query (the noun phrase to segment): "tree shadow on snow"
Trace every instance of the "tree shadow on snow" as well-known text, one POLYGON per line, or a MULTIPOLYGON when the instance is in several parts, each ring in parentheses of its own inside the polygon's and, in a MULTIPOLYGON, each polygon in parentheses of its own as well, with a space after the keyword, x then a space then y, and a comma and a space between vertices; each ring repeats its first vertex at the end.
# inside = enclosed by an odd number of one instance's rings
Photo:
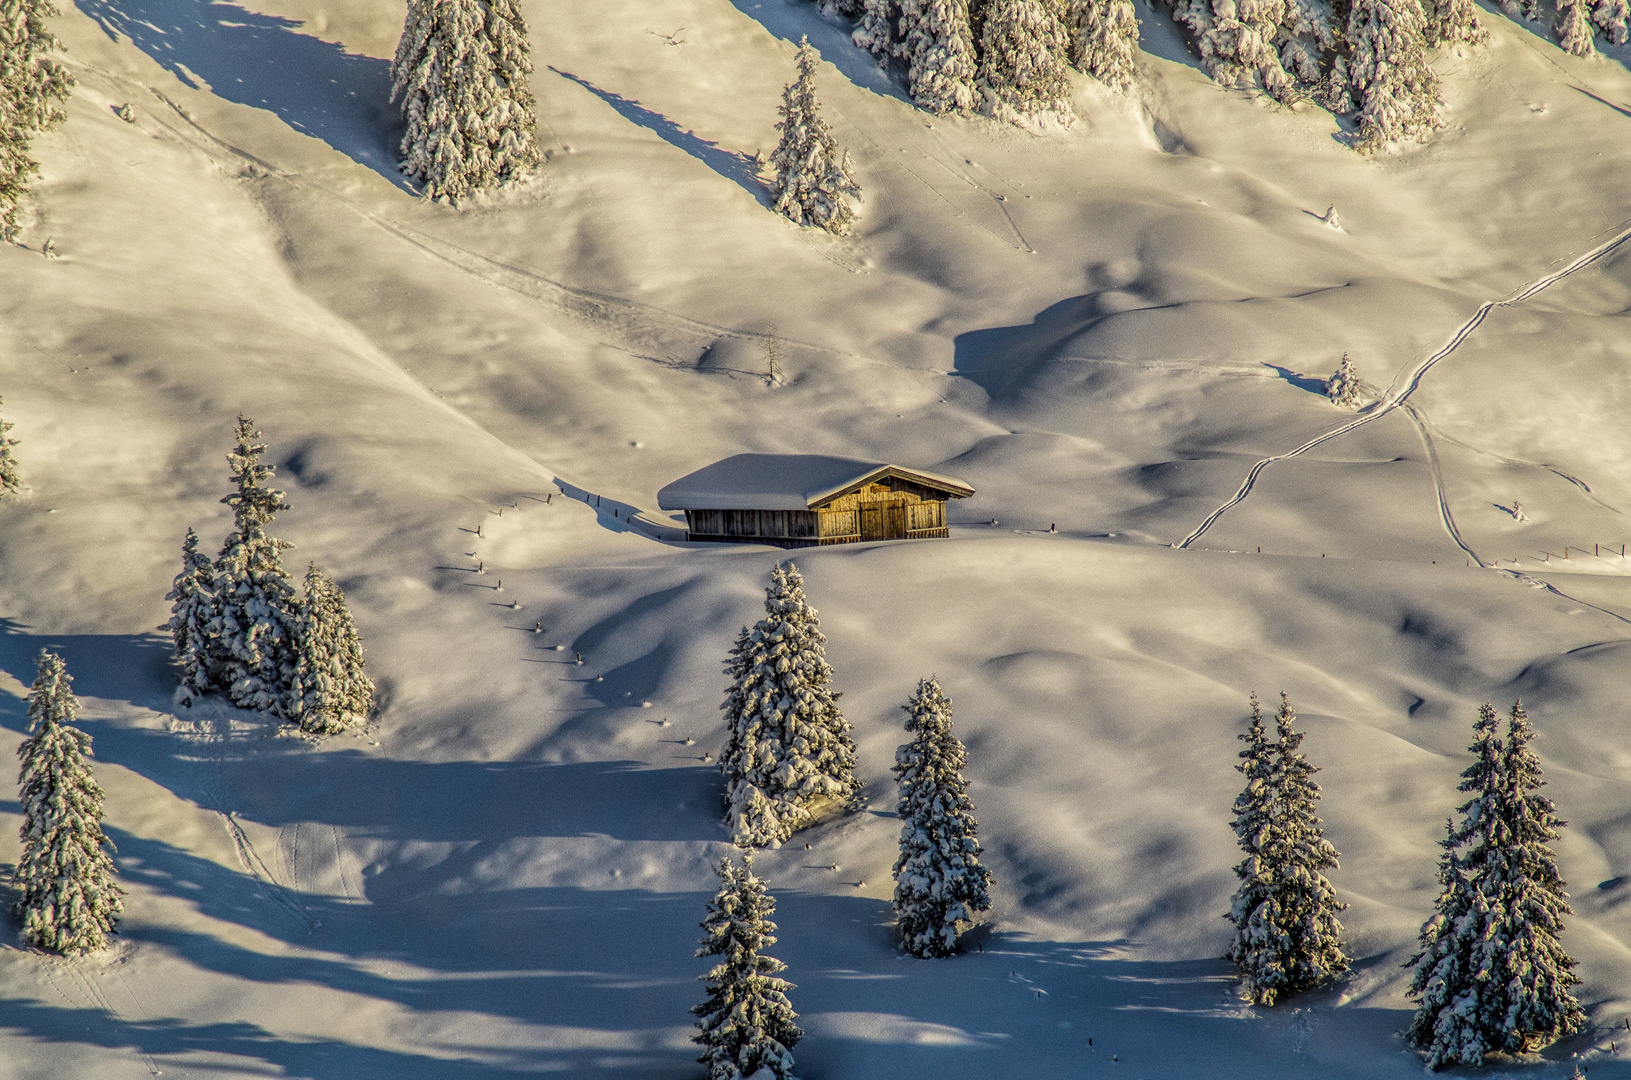
MULTIPOLYGON (((855 45, 851 37, 853 25, 848 19, 823 16, 818 5, 804 0, 730 0, 739 11, 758 22, 771 35, 794 46, 806 35, 823 60, 833 64, 853 84, 912 105, 904 89, 871 54, 855 45)), ((797 76, 790 56, 785 81, 790 82, 797 76)))
POLYGON ((270 111, 296 130, 319 140, 405 189, 409 188, 396 167, 396 147, 402 125, 390 101, 390 62, 352 52, 299 31, 300 21, 255 13, 219 0, 74 0, 78 9, 98 23, 116 41, 122 36, 185 83, 236 103, 270 111))
POLYGON ((672 120, 616 93, 604 90, 582 78, 550 66, 549 70, 580 86, 605 102, 626 119, 655 133, 665 141, 701 161, 720 175, 736 183, 762 203, 768 200, 767 189, 757 178, 757 168, 752 156, 722 149, 718 145, 682 128, 672 120))

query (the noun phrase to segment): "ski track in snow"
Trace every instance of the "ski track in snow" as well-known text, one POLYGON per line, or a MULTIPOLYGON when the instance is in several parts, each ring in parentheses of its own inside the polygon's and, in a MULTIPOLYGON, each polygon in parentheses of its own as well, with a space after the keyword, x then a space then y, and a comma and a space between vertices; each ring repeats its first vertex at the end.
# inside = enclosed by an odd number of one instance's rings
MULTIPOLYGON (((1611 238, 1554 272, 1536 279, 1505 299, 1485 302, 1456 331, 1445 345, 1405 372, 1402 391, 1391 389, 1365 413, 1287 452, 1262 459, 1255 463, 1232 498, 1210 513, 1191 534, 1174 547, 1187 549, 1230 510, 1244 501, 1252 492, 1259 477, 1273 463, 1298 457, 1324 444, 1376 420, 1405 405, 1429 370, 1441 360, 1454 353, 1497 307, 1517 306, 1552 285, 1591 265, 1631 240, 1631 228, 1623 228, 1611 238)), ((1446 516, 1446 525, 1462 549, 1471 553, 1454 530, 1453 521, 1446 516)), ((1440 485, 1440 510, 1448 516, 1440 485)), ((1436 452, 1432 452, 1434 471, 1437 478, 1436 452)), ((1395 376, 1394 385, 1398 384, 1401 376, 1395 376)))

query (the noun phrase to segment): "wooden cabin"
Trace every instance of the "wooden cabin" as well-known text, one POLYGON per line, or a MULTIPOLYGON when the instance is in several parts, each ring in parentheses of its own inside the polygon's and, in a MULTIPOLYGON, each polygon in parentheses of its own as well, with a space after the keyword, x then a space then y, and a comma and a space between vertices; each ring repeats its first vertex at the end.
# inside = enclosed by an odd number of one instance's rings
POLYGON ((786 548, 867 541, 948 537, 945 501, 970 497, 975 491, 963 481, 929 472, 860 459, 814 455, 740 454, 719 461, 668 484, 657 493, 661 509, 686 512, 688 541, 762 543, 786 548))

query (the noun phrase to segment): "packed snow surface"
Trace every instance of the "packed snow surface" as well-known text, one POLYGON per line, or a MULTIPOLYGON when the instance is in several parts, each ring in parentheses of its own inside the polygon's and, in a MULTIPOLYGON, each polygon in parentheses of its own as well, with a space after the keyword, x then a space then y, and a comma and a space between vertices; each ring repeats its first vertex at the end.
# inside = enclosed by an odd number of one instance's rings
MULTIPOLYGON (((65 124, 35 143, 43 170, 19 245, 0 248, 0 395, 26 493, 0 502, 0 726, 20 744, 39 649, 61 652, 80 695, 126 907, 113 948, 71 962, 24 949, 13 925, 0 956, 0 1075, 7 1077, 694 1077, 699 931, 727 843, 717 765, 726 650, 761 608, 775 549, 679 544, 656 491, 704 463, 748 452, 899 462, 965 478, 978 494, 951 507, 951 539, 826 547, 796 554, 855 737, 862 804, 755 860, 773 896, 805 1080, 873 1077, 1414 1078, 1404 964, 1435 901, 1437 855, 1479 704, 1523 698, 1563 832, 1555 846, 1574 910, 1565 932, 1592 1027, 1546 1051, 1533 1076, 1631 1077, 1631 845, 1631 560, 1630 335, 1631 81, 1624 47, 1580 59, 1490 7, 1488 45, 1435 54, 1448 122, 1424 147, 1366 159, 1323 110, 1281 107, 1213 84, 1162 11, 1142 4, 1138 86, 1124 98, 1072 74, 1073 125, 1046 131, 917 111, 840 24, 804 0, 527 1, 543 164, 533 179, 456 207, 419 200, 394 167, 402 128, 388 100, 401 0, 79 0, 54 22, 78 82, 65 124), (340 583, 360 630, 381 706, 366 731, 310 743, 214 699, 177 707, 165 601, 189 525, 212 556, 230 529, 226 455, 239 411, 258 421, 289 504, 272 525, 291 575, 315 562, 340 583), (1266 1009, 1243 1006, 1227 962, 1237 755, 1250 692, 1290 695, 1316 776, 1352 968, 1332 988, 1266 1009), (994 905, 966 953, 938 961, 904 956, 889 920, 899 826, 892 770, 912 688, 932 675, 952 700, 994 905), (771 211, 756 173, 803 35, 818 49, 822 111, 863 192, 851 237, 798 228, 771 211), (1324 385, 1347 352, 1364 387, 1358 412, 1332 406, 1324 385)), ((16 862, 19 804, 3 802, 0 859, 16 862)))

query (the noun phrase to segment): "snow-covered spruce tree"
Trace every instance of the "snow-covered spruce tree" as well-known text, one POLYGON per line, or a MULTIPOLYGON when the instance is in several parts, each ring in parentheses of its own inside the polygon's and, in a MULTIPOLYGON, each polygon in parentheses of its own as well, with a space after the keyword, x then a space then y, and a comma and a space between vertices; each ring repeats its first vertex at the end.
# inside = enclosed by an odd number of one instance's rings
POLYGON ((918 957, 944 957, 954 952, 958 935, 981 912, 989 910, 990 871, 981 864, 973 802, 965 791, 966 749, 952 732, 952 702, 943 693, 936 678, 921 680, 914 698, 904 708, 908 715, 906 729, 913 739, 898 749, 894 769, 901 791, 896 813, 903 821, 898 859, 894 867, 894 909, 902 946, 918 957))
POLYGON ((1310 93, 1321 82, 1320 55, 1333 49, 1336 40, 1328 0, 1174 0, 1174 19, 1193 32, 1202 63, 1213 79, 1225 86, 1262 89, 1280 102, 1293 102, 1310 93))
POLYGON ((67 114, 58 106, 68 98, 75 81, 66 68, 48 55, 62 46, 46 27, 45 18, 61 13, 49 0, 0 0, 0 240, 9 241, 19 228, 17 212, 31 176, 38 172, 38 164, 30 157, 30 139, 64 120, 67 114))
POLYGON ((1360 403, 1360 388, 1358 376, 1347 353, 1344 353, 1339 366, 1325 384, 1326 395, 1333 405, 1342 408, 1357 408, 1360 403))
POLYGON ((854 45, 869 52, 881 61, 886 61, 898 53, 901 0, 863 0, 852 37, 854 45))
POLYGON ((906 60, 909 92, 918 105, 934 113, 967 112, 974 108, 978 99, 976 88, 978 65, 968 10, 968 0, 900 0, 899 39, 895 54, 906 60))
POLYGON ((286 704, 296 662, 294 645, 300 617, 298 596, 279 555, 292 544, 268 535, 267 528, 278 511, 285 508, 283 492, 264 486, 275 470, 259 461, 265 450, 252 419, 238 416, 235 450, 227 455, 237 491, 220 500, 234 508, 235 525, 213 567, 220 632, 212 641, 204 665, 212 686, 223 688, 234 705, 287 719, 286 704))
POLYGON ((14 875, 16 910, 26 942, 70 957, 105 947, 123 909, 121 888, 113 881, 116 873, 101 826, 103 795, 85 759, 91 755, 91 737, 72 726, 79 708, 61 657, 42 650, 29 700, 30 737, 19 746, 22 851, 14 875))
POLYGON ((342 592, 335 581, 312 564, 306 575, 295 646, 296 662, 287 705, 287 716, 305 733, 321 735, 335 734, 366 722, 373 708, 374 686, 365 673, 361 642, 342 592))
POLYGON ((1346 73, 1357 105, 1360 128, 1360 150, 1376 152, 1393 140, 1421 140, 1437 125, 1442 102, 1438 77, 1427 64, 1426 19, 1420 0, 1353 0, 1349 13, 1346 36, 1350 51, 1346 73))
POLYGON ((1477 5, 1471 0, 1439 0, 1431 6, 1423 5, 1429 17, 1426 39, 1428 45, 1454 47, 1479 44, 1488 39, 1488 32, 1479 24, 1477 5))
POLYGON ((808 605, 797 568, 791 561, 775 567, 765 601, 766 616, 750 630, 744 627, 725 667, 731 682, 723 706, 727 733, 719 764, 725 779, 728 820, 737 845, 776 847, 812 820, 813 810, 852 798, 858 786, 853 776, 855 749, 848 722, 839 710, 816 611, 808 605))
POLYGON ((1139 33, 1137 18, 1130 0, 1075 0, 1066 28, 1070 40, 1070 58, 1073 65, 1112 89, 1124 92, 1131 89, 1136 73, 1139 33))
POLYGON ((175 662, 181 667, 180 683, 176 697, 178 704, 188 705, 214 688, 207 670, 210 657, 218 652, 220 617, 217 608, 214 570, 209 556, 198 551, 198 536, 189 526, 182 547, 182 567, 165 598, 172 601, 171 617, 165 627, 172 635, 175 662))
POLYGON ((1447 836, 1440 872, 1442 889, 1436 912, 1422 928, 1420 952, 1409 962, 1416 968, 1409 993, 1419 1004, 1407 1038, 1425 1052, 1430 1069, 1457 1064, 1476 1067, 1491 1052, 1523 1053, 1580 1030, 1586 1018, 1569 989, 1578 982, 1571 960, 1561 947, 1562 916, 1570 913, 1555 857, 1546 844, 1562 825, 1550 800, 1534 793, 1542 784, 1539 763, 1527 746, 1531 735, 1521 703, 1514 704, 1503 741, 1494 708, 1485 704, 1474 727, 1474 764, 1464 771, 1460 790, 1472 796, 1459 808, 1463 822, 1447 836))
POLYGON ((775 976, 787 966, 760 950, 775 943, 774 900, 753 872, 750 852, 739 868, 726 857, 715 869, 722 882, 701 926, 706 932, 696 956, 721 956, 720 962, 702 977, 707 987, 707 1000, 692 1008, 700 1033, 692 1040, 705 1048, 699 1062, 707 1067, 709 1080, 793 1080, 791 1051, 803 1034, 786 993, 795 986, 775 976))
POLYGON ((401 171, 422 184, 425 196, 454 198, 522 176, 542 159, 535 140, 534 99, 528 82, 532 70, 523 17, 517 0, 410 0, 405 24, 393 65, 392 102, 399 102, 407 128, 401 144, 401 171))
POLYGON ((1579 56, 1589 56, 1595 53, 1594 39, 1595 28, 1591 19, 1592 11, 1591 0, 1558 0, 1558 22, 1556 28, 1560 47, 1571 54, 1579 56))
POLYGON ((866 0, 820 0, 819 5, 824 14, 835 15, 853 19, 859 18, 865 12, 866 0))
POLYGON ((17 463, 11 447, 18 445, 18 440, 8 437, 8 433, 14 425, 0 418, 0 500, 9 494, 16 494, 22 490, 22 482, 17 470, 17 463))
POLYGON ((1608 38, 1612 44, 1621 45, 1626 43, 1628 36, 1628 21, 1631 21, 1631 4, 1626 0, 1598 0, 1592 10, 1592 19, 1608 38))
POLYGON ((820 114, 815 85, 815 72, 820 58, 805 36, 801 41, 797 59, 799 77, 785 88, 778 126, 782 137, 769 160, 776 173, 771 185, 775 209, 797 224, 817 226, 835 234, 847 234, 856 217, 852 201, 859 201, 860 191, 851 171, 847 152, 841 153, 820 114))
POLYGON ((1243 996, 1257 1004, 1270 1005, 1290 994, 1312 988, 1346 969, 1349 963, 1340 942, 1342 928, 1336 914, 1344 908, 1323 872, 1337 867, 1338 854, 1324 836, 1315 808, 1320 790, 1311 777, 1317 771, 1298 750, 1304 735, 1294 730, 1295 717, 1284 693, 1276 720, 1277 738, 1270 742, 1264 728, 1260 704, 1253 694, 1251 726, 1240 738, 1248 744, 1238 768, 1248 780, 1236 803, 1234 828, 1246 857, 1234 870, 1241 880, 1227 918, 1236 925, 1236 936, 1226 956, 1241 968, 1243 996))
POLYGON ((1065 63, 1070 43, 1053 0, 995 0, 987 11, 982 32, 979 66, 979 84, 984 112, 996 118, 1009 120, 1024 119, 1051 112, 1062 117, 1071 115, 1070 85, 1065 63))

